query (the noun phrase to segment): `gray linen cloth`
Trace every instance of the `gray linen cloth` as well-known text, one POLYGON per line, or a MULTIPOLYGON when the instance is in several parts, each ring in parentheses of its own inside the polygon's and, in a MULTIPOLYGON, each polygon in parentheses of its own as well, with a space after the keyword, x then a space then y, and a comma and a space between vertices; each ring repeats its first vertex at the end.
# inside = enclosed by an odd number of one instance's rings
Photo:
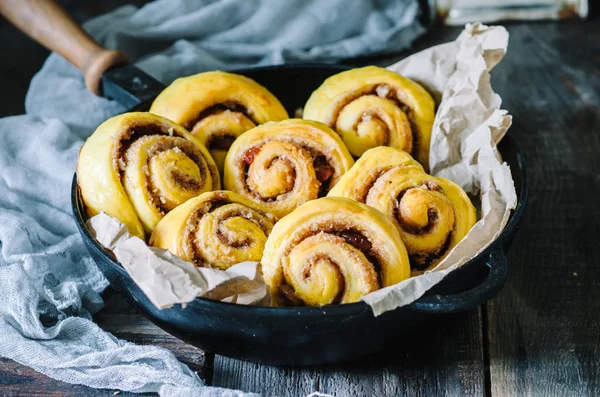
MULTIPOLYGON (((92 95, 86 90, 80 73, 63 58, 53 53, 32 81, 26 100, 26 115, 0 119, 0 354, 59 380, 94 387, 177 396, 247 396, 244 392, 209 387, 188 367, 178 362, 170 351, 156 346, 139 346, 116 338, 95 325, 91 316, 104 306, 100 295, 108 283, 88 255, 78 234, 70 210, 70 184, 80 146, 102 121, 126 110, 120 104, 92 95)), ((139 8, 127 6, 88 22, 85 27, 103 45, 125 51, 144 70, 166 84, 180 76, 208 70, 299 61, 327 61, 406 48, 424 29, 416 20, 418 12, 417 0, 285 0, 172 0, 160 0, 139 8)))

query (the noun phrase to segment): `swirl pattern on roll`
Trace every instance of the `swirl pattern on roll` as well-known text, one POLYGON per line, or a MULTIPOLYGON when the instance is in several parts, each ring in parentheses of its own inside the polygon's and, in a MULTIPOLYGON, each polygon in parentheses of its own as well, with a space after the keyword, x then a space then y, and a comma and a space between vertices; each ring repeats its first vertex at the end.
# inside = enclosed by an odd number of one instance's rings
POLYGON ((150 239, 150 245, 168 250, 172 253, 201 267, 209 267, 226 269, 235 264, 245 261, 257 261, 261 259, 266 241, 276 221, 276 217, 259 204, 254 203, 240 195, 229 191, 216 191, 205 193, 184 203, 165 216, 156 227, 150 239))
POLYGON ((267 89, 251 79, 240 75, 218 71, 213 71, 177 79, 157 96, 149 112, 166 117, 184 126, 207 147, 221 172, 226 154, 233 141, 244 132, 266 122, 288 119, 288 114, 277 98, 270 93, 267 89))
POLYGON ((283 217, 300 205, 310 200, 325 196, 329 190, 353 164, 353 159, 337 134, 322 123, 298 119, 292 119, 279 122, 273 122, 251 129, 238 138, 232 146, 225 161, 224 182, 226 188, 239 193, 252 200, 263 205, 278 217, 283 217))
POLYGON ((265 280, 269 286, 276 306, 313 306, 356 302, 363 296, 378 289, 401 282, 410 276, 410 268, 407 254, 399 234, 389 218, 373 208, 349 199, 328 197, 311 201, 299 207, 277 223, 267 241, 261 264, 265 280))
POLYGON ((327 79, 310 97, 304 108, 303 118, 323 122, 339 133, 351 153, 355 156, 360 156, 368 149, 379 146, 390 146, 411 153, 427 170, 431 132, 435 114, 435 103, 426 90, 413 81, 389 70, 373 66, 369 66, 342 72, 327 79))
POLYGON ((468 196, 458 185, 446 179, 427 175, 409 155, 399 150, 387 147, 379 147, 367 151, 343 177, 337 185, 330 191, 329 196, 336 197, 345 197, 365 203, 388 215, 399 230, 410 257, 411 266, 416 273, 434 268, 468 232, 476 222, 476 211, 468 196))
POLYGON ((118 219, 126 225, 130 233, 141 238, 150 233, 163 216, 177 206, 204 192, 220 188, 220 179, 216 165, 205 147, 181 126, 165 118, 148 113, 135 112, 113 117, 102 124, 86 142, 81 150, 77 167, 78 183, 89 215, 104 212, 118 219))

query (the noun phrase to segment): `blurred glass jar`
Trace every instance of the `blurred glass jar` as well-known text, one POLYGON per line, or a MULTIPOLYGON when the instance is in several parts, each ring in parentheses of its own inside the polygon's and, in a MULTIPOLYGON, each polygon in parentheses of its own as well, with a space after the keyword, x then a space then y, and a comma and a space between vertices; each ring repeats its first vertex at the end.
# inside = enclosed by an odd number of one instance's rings
POLYGON ((586 18, 589 11, 588 0, 434 0, 435 8, 440 19, 447 25, 463 25, 469 22, 494 22, 502 20, 532 20, 586 18))

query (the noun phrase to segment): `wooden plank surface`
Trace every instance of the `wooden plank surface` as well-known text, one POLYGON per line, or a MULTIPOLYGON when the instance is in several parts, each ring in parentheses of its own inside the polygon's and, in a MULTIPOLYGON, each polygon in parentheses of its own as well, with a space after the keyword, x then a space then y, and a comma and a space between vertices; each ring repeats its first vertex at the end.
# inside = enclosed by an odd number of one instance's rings
POLYGON ((434 326, 404 341, 398 341, 398 346, 390 346, 386 351, 346 364, 309 368, 292 368, 267 366, 216 356, 214 364, 213 385, 262 393, 266 396, 303 396, 316 391, 337 396, 404 396, 408 397, 423 396, 454 396, 477 397, 484 396, 484 362, 480 312, 479 308, 467 313, 441 316, 434 326))
POLYGON ((600 102, 600 22, 581 25, 573 24, 518 25, 509 27, 512 36, 507 57, 499 66, 492 80, 514 117, 512 131, 527 159, 530 176, 530 199, 519 236, 509 254, 509 277, 506 287, 488 307, 492 396, 600 396, 600 265, 600 102))
POLYGON ((125 396, 146 396, 151 394, 138 394, 121 392, 116 390, 101 390, 79 385, 73 385, 57 381, 39 373, 28 367, 19 364, 11 360, 0 358, 0 396, 7 397, 19 396, 22 397, 56 397, 79 396, 104 396, 111 397, 116 395, 120 397, 125 396))

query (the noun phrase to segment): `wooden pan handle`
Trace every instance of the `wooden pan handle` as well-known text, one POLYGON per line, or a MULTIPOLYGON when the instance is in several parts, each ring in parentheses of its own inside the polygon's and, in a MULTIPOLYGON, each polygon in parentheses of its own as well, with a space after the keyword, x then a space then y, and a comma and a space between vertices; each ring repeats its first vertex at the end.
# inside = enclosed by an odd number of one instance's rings
POLYGON ((76 21, 67 14, 66 10, 53 0, 0 0, 0 13, 23 32, 47 48, 58 53, 67 59, 83 73, 86 86, 93 93, 100 95, 100 83, 103 72, 114 66, 127 63, 127 56, 122 52, 104 49, 87 34, 76 21))

